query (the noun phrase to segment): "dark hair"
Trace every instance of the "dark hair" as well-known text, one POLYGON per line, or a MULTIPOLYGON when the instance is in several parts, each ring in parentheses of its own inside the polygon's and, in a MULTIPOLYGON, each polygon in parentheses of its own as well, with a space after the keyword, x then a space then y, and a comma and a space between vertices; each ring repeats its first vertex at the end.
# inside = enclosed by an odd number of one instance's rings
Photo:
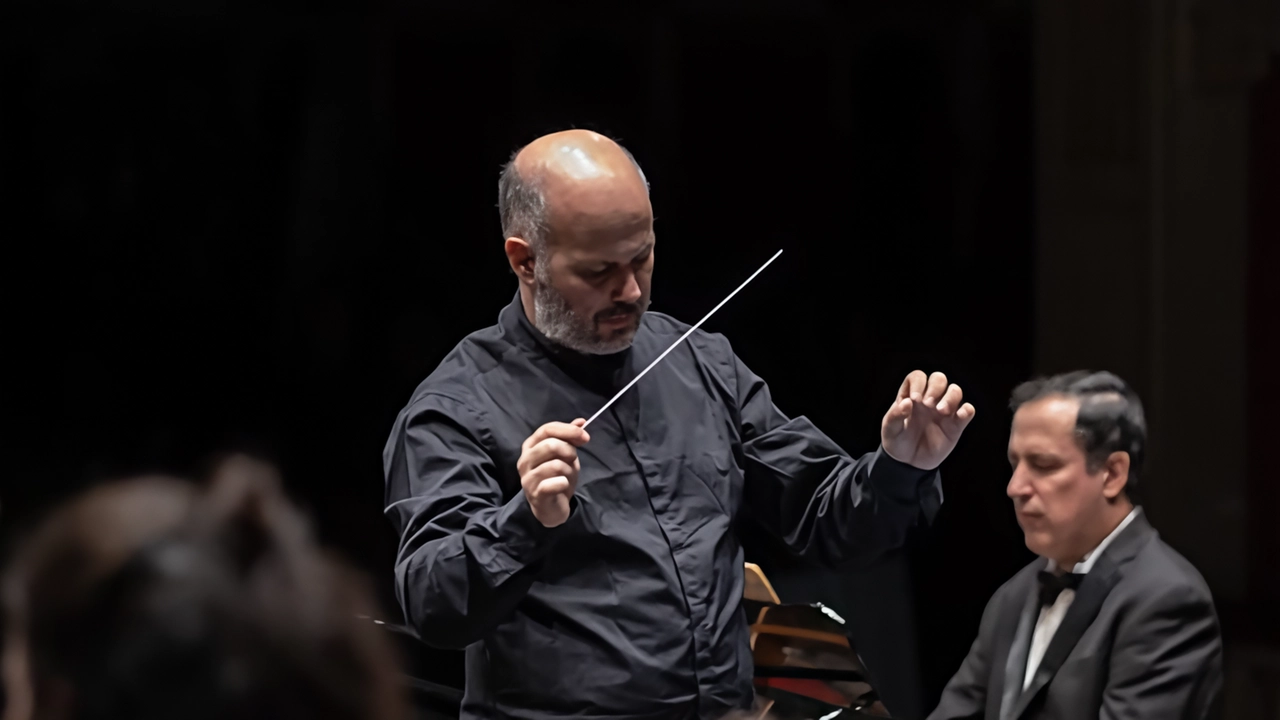
POLYGON ((7 589, 10 628, 26 641, 37 719, 48 687, 68 687, 72 720, 191 718, 398 720, 406 716, 399 666, 387 639, 356 619, 359 614, 373 614, 372 598, 362 578, 321 552, 312 540, 306 521, 263 474, 245 465, 221 472, 206 493, 185 482, 163 478, 129 481, 94 490, 55 513, 24 550, 7 589))
POLYGON ((1138 503, 1139 482, 1143 468, 1147 430, 1142 403, 1136 393, 1120 377, 1108 372, 1094 372, 1081 370, 1032 380, 1020 384, 1012 393, 1010 408, 1015 411, 1024 404, 1051 396, 1063 396, 1079 399, 1079 407, 1075 428, 1077 439, 1086 456, 1087 466, 1092 473, 1100 468, 1112 452, 1125 451, 1130 455, 1129 475, 1124 491, 1132 502, 1138 503))
MULTIPOLYGON (((545 250, 546 214, 546 204, 538 176, 526 177, 516 167, 516 159, 523 148, 513 153, 503 168, 499 180, 499 194, 498 207, 504 238, 519 237, 529 242, 535 253, 539 255, 545 250)), ((647 187, 648 182, 639 164, 629 150, 617 143, 619 147, 631 162, 647 187)))

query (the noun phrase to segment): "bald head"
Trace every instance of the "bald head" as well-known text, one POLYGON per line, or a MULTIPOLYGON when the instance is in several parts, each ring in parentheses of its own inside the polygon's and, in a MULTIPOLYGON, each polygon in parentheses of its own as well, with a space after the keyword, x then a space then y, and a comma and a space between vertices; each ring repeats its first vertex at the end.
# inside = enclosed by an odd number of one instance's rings
POLYGON ((585 130, 568 130, 539 137, 517 153, 514 159, 517 171, 526 176, 544 175, 548 180, 565 182, 615 179, 619 178, 638 179, 643 183, 643 177, 632 156, 615 141, 597 133, 585 130))
POLYGON ((634 210, 643 205, 648 212, 648 184, 641 168, 628 151, 612 139, 591 131, 574 129, 549 134, 536 139, 517 152, 504 169, 500 181, 499 207, 504 236, 523 238, 538 252, 543 251, 551 224, 571 223, 592 215, 613 215, 619 210, 634 210))

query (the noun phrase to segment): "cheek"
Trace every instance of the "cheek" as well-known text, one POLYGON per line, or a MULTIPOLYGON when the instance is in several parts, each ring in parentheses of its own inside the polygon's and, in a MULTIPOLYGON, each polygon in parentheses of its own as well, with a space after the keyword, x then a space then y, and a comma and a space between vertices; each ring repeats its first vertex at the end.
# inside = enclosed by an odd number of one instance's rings
POLYGON ((603 295, 588 283, 578 278, 572 278, 557 288, 564 301, 571 309, 577 313, 590 316, 600 309, 600 299, 603 295))
POLYGON ((1043 494, 1046 514, 1057 524, 1070 524, 1080 514, 1083 504, 1078 483, 1070 482, 1055 482, 1043 494))

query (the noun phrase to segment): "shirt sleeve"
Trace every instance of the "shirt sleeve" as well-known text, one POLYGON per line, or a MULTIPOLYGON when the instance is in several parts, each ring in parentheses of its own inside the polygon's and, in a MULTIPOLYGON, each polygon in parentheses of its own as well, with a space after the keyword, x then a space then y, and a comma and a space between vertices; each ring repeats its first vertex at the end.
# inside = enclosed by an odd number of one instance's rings
POLYGON ((387 516, 400 536, 395 571, 395 591, 407 623, 416 630, 423 641, 437 647, 462 648, 482 638, 507 618, 528 592, 541 561, 554 541, 558 529, 544 527, 534 516, 522 492, 505 500, 492 459, 481 440, 484 425, 477 413, 462 404, 436 396, 415 404, 399 417, 384 452, 387 516))
POLYGON ((939 471, 924 471, 890 458, 881 448, 854 459, 803 416, 791 420, 774 405, 767 384, 735 356, 736 383, 745 465, 744 500, 747 509, 762 525, 781 538, 794 552, 830 567, 868 561, 903 544, 908 531, 923 516, 930 523, 942 502, 939 471))

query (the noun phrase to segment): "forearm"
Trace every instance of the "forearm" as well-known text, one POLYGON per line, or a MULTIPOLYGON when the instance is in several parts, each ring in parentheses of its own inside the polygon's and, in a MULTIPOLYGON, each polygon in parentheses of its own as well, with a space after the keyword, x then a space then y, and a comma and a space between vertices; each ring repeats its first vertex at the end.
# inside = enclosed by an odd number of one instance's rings
POLYGON ((419 528, 405 536, 395 569, 396 593, 407 622, 426 643, 439 647, 461 648, 479 640, 513 613, 532 585, 543 558, 551 549, 557 531, 541 526, 521 494, 502 507, 489 507, 470 514, 461 532, 441 533, 435 521, 410 524, 419 528))
POLYGON ((756 516, 797 553, 828 565, 865 561, 902 545, 909 529, 923 516, 930 520, 941 500, 937 487, 938 473, 906 466, 878 450, 854 460, 804 418, 796 418, 751 441, 747 446, 746 500, 756 516))
POLYGON ((986 711, 987 696, 986 673, 981 660, 975 656, 978 651, 976 641, 975 646, 957 673, 948 683, 944 689, 937 708, 928 716, 928 720, 976 720, 983 717, 986 711))

